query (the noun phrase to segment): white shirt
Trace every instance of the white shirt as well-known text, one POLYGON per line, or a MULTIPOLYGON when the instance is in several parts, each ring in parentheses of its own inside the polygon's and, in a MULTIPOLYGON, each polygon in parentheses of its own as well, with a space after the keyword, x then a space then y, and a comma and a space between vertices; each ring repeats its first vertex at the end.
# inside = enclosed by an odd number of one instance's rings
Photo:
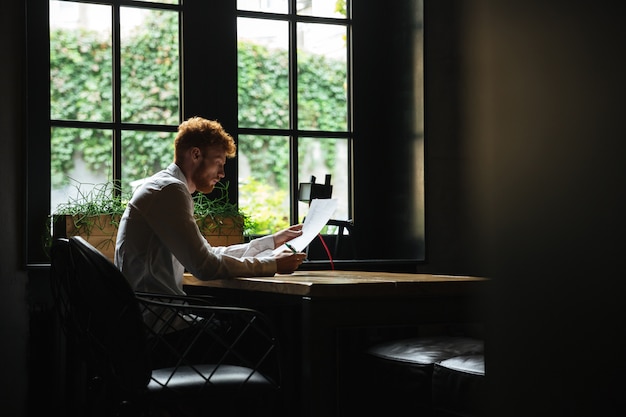
POLYGON ((134 290, 171 294, 185 294, 183 290, 183 276, 185 269, 199 279, 206 280, 248 276, 273 276, 276 272, 276 261, 269 257, 254 257, 274 248, 273 236, 267 236, 252 240, 250 243, 219 247, 211 247, 200 232, 193 215, 193 201, 183 173, 176 164, 171 164, 168 168, 154 175, 144 182, 134 193, 121 219, 116 242, 115 263, 126 277, 134 290))

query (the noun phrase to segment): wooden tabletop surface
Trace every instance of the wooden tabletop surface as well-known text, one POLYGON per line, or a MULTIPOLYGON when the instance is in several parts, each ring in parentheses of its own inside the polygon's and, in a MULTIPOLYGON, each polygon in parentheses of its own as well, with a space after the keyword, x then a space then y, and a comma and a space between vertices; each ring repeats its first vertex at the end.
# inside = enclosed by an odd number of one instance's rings
POLYGON ((272 277, 257 277, 202 281, 189 274, 184 275, 184 285, 189 285, 238 290, 255 291, 304 296, 320 296, 331 297, 338 296, 425 295, 463 295, 476 288, 481 283, 486 282, 487 278, 468 276, 381 272, 328 270, 317 271, 297 271, 292 274, 284 275, 278 274, 272 277))

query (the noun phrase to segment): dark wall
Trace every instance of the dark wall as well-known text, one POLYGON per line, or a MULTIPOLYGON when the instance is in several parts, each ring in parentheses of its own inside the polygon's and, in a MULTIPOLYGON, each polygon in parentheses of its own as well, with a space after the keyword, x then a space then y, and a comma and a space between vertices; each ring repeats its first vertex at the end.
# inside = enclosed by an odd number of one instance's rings
POLYGON ((424 240, 423 203, 417 191, 422 185, 424 136, 421 96, 423 71, 415 64, 420 62, 422 51, 421 33, 423 24, 418 8, 420 1, 386 2, 366 0, 353 2, 354 88, 354 216, 358 258, 368 259, 423 259, 425 250, 424 240))
POLYGON ((463 87, 460 76, 462 57, 459 26, 461 9, 457 0, 384 2, 372 0, 354 1, 354 123, 355 221, 359 257, 367 259, 406 259, 417 260, 413 267, 420 272, 433 273, 485 274, 468 248, 472 240, 472 222, 463 170, 467 157, 461 143, 463 127, 461 113, 463 87), (423 18, 419 11, 423 3, 423 18))
POLYGON ((426 262, 418 268, 420 272, 482 275, 487 273, 469 249, 474 239, 472 232, 474 222, 468 203, 469 198, 464 170, 469 155, 462 145, 465 138, 462 105, 464 86, 462 76, 465 50, 462 50, 460 25, 464 0, 425 1, 425 55, 426 177, 426 262))
POLYGON ((489 404, 492 416, 616 416, 625 413, 626 344, 621 336, 626 327, 625 278, 623 263, 626 202, 624 196, 626 137, 623 121, 626 65, 622 52, 625 47, 624 8, 610 8, 600 3, 576 1, 532 2, 492 0, 464 1, 459 25, 462 55, 459 77, 462 91, 460 144, 467 154, 464 170, 476 233, 467 245, 493 277, 493 291, 489 300, 489 325, 486 366, 490 384, 489 404))
POLYGON ((26 396, 28 381, 26 376, 29 338, 26 296, 27 277, 22 262, 24 258, 23 247, 25 234, 22 214, 24 209, 23 174, 24 156, 23 147, 25 135, 22 123, 24 100, 23 86, 25 70, 24 53, 24 5, 22 1, 14 1, 3 4, 0 20, 1 36, 3 47, 3 58, 0 64, 0 139, 1 143, 0 162, 0 177, 2 181, 0 188, 0 225, 2 243, 0 249, 0 338, 2 345, 0 359, 0 414, 8 416, 25 416, 26 396))

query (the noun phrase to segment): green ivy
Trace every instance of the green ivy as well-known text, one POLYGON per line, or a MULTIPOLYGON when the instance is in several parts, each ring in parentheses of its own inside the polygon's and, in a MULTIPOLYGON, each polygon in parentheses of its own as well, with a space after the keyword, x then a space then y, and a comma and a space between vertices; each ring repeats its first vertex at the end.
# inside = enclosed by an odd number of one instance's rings
MULTIPOLYGON (((177 125, 179 112, 179 85, 178 14, 168 11, 152 12, 140 31, 124 41, 121 50, 122 121, 132 123, 151 123, 177 125)), ((112 97, 113 91, 111 38, 102 38, 99 33, 85 30, 52 29, 50 33, 51 118, 61 120, 112 122, 112 97)), ((238 72, 239 126, 288 129, 289 109, 288 57, 286 51, 270 49, 251 43, 239 42, 238 47, 238 72)), ((299 52, 298 97, 300 128, 314 130, 345 131, 347 123, 346 63, 299 52)), ((53 189, 69 184, 66 173, 72 170, 77 157, 84 159, 88 169, 111 181, 112 137, 110 131, 95 129, 53 128, 51 139, 51 168, 53 189)), ((130 189, 130 182, 152 174, 172 161, 173 134, 138 131, 122 133, 122 189, 130 189)), ((283 190, 288 189, 289 151, 284 138, 267 136, 241 136, 237 147, 250 161, 253 188, 260 189, 262 184, 283 190)), ((335 151, 334 141, 321 141, 328 171, 332 173, 335 151)), ((284 219, 272 219, 268 217, 260 221, 260 229, 284 223, 284 219)), ((307 155, 309 150, 300 148, 298 154, 307 155)), ((338 8, 346 8, 339 1, 338 8)))
POLYGON ((240 206, 245 207, 246 212, 250 213, 254 213, 254 219, 248 232, 250 234, 256 234, 260 235, 272 233, 285 228, 289 226, 288 207, 282 207, 286 198, 286 191, 280 190, 276 190, 264 183, 253 178, 247 178, 240 182, 239 186, 240 192, 240 206))

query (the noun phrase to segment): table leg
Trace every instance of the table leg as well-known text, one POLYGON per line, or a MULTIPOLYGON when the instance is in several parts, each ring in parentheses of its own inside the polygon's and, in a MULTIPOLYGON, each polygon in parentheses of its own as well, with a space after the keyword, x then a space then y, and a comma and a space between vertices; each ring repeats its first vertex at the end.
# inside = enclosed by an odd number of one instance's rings
POLYGON ((330 310, 323 301, 318 301, 305 298, 302 305, 302 362, 301 366, 302 378, 302 415, 314 417, 337 417, 338 401, 337 394, 338 390, 337 381, 337 348, 336 329, 331 318, 327 316, 330 310))

